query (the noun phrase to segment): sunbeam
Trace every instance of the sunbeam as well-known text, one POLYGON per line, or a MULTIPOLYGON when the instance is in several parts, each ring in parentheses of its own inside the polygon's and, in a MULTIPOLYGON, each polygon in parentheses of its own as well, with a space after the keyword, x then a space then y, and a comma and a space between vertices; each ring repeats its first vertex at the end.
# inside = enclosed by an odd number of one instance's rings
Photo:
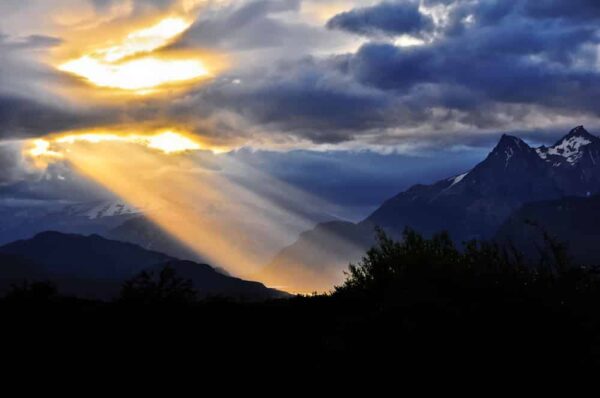
POLYGON ((58 135, 52 138, 32 140, 26 146, 25 152, 37 166, 43 167, 56 160, 67 161, 78 172, 111 191, 133 207, 153 209, 145 214, 148 219, 213 265, 227 269, 231 274, 252 278, 288 291, 305 293, 328 289, 340 280, 341 274, 319 275, 296 265, 290 266, 289 274, 262 271, 278 250, 292 243, 300 232, 313 228, 315 223, 306 216, 308 209, 317 209, 334 214, 336 210, 334 206, 224 155, 218 157, 218 170, 204 167, 198 156, 210 149, 186 134, 172 131, 165 131, 152 134, 121 134, 114 132, 98 132, 58 135))

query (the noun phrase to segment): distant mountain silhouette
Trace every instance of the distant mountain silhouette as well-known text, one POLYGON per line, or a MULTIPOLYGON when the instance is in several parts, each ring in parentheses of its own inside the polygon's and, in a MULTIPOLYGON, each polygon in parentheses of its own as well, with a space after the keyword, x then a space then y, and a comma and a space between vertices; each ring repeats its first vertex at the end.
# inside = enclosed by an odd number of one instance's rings
POLYGON ((576 197, 563 198, 558 200, 534 202, 526 204, 512 214, 499 229, 495 239, 502 244, 513 246, 525 254, 532 262, 537 263, 542 259, 540 252, 549 245, 545 240, 544 233, 558 243, 566 244, 567 253, 575 263, 587 265, 600 265, 600 196, 596 195, 588 198, 576 197))
POLYGON ((164 254, 146 250, 136 245, 109 240, 97 235, 86 236, 56 232, 43 232, 30 239, 17 241, 0 247, 0 252, 24 257, 37 264, 42 265, 49 274, 62 277, 70 277, 100 279, 125 279, 151 266, 171 260, 172 258, 164 254))
POLYGON ((0 227, 0 245, 12 242, 18 239, 27 239, 39 233, 46 231, 59 231, 67 233, 84 234, 102 234, 122 224, 127 220, 141 213, 140 209, 134 208, 120 201, 94 201, 83 203, 64 205, 50 204, 33 206, 24 204, 20 206, 6 206, 0 207, 0 217, 3 221, 0 227))
POLYGON ((143 271, 162 269, 168 264, 184 277, 191 279, 200 296, 215 295, 259 299, 279 296, 283 293, 267 288, 260 283, 246 281, 221 274, 208 265, 180 260, 162 253, 147 250, 133 244, 110 240, 96 235, 86 236, 53 232, 43 232, 31 239, 18 241, 0 247, 0 286, 5 290, 16 280, 50 280, 56 283, 61 293, 87 298, 111 299, 117 295, 123 282, 143 271))
POLYGON ((179 259, 204 262, 203 258, 182 243, 146 217, 141 216, 133 218, 114 228, 103 234, 106 238, 136 244, 148 250, 154 250, 179 259))
POLYGON ((179 260, 174 260, 149 268, 149 271, 159 271, 166 266, 173 268, 179 277, 191 280, 195 289, 197 289, 202 296, 218 296, 240 298, 252 300, 261 299, 265 299, 288 296, 283 292, 266 288, 262 283, 244 280, 226 275, 205 264, 200 264, 189 261, 179 260))
POLYGON ((484 160, 466 173, 446 179, 430 185, 417 185, 390 199, 363 221, 357 224, 339 224, 333 229, 325 224, 305 233, 292 245, 283 249, 265 269, 265 273, 274 283, 305 290, 307 281, 312 280, 313 286, 330 286, 343 280, 342 272, 349 262, 358 260, 357 256, 373 244, 373 230, 376 225, 382 227, 393 237, 399 238, 406 227, 410 227, 427 236, 443 230, 448 231, 456 242, 473 239, 491 239, 501 225, 516 209, 528 202, 558 199, 568 196, 585 196, 600 193, 600 138, 595 137, 579 125, 551 147, 533 148, 515 136, 503 135, 496 146, 484 160), (321 251, 325 239, 332 243, 320 259, 316 258, 314 250, 321 251), (288 270, 294 270, 292 278, 288 277, 288 270), (349 244, 354 249, 348 250, 349 244))

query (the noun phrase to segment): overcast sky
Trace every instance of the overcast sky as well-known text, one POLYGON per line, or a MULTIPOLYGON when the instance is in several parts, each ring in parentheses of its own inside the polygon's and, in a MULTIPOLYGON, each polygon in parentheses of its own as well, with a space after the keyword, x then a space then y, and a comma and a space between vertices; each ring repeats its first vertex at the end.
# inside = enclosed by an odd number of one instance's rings
MULTIPOLYGON (((263 149, 373 150, 389 154, 428 156, 432 161, 448 151, 471 153, 473 160, 491 147, 501 132, 515 132, 534 142, 549 142, 575 125, 585 124, 592 132, 599 125, 600 107, 600 2, 594 0, 392 0, 383 2, 364 0, 1 0, 0 9, 0 138, 5 141, 76 129, 136 123, 159 125, 174 123, 212 143, 233 148, 252 147, 263 149), (57 69, 52 60, 88 43, 108 39, 153 18, 178 12, 193 18, 193 25, 161 52, 183 51, 213 54, 227 58, 227 64, 208 80, 179 92, 156 96, 108 99, 88 94, 82 82, 57 69)), ((4 167, 0 182, 24 178, 16 155, 4 145, 0 153, 4 167)), ((448 166, 448 175, 465 165, 448 166)))
POLYGON ((44 64, 45 53, 87 33, 92 22, 111 30, 151 15, 169 12, 182 1, 40 0, 5 0, 0 3, 0 129, 4 137, 41 134, 76 126, 106 124, 133 118, 179 118, 199 134, 212 135, 223 141, 267 143, 357 145, 402 145, 413 139, 423 143, 470 144, 476 134, 509 130, 541 130, 583 124, 596 125, 598 117, 599 75, 598 54, 600 3, 593 0, 525 0, 505 1, 483 0, 401 0, 378 3, 373 1, 307 0, 200 1, 194 25, 170 46, 214 51, 232 58, 229 67, 213 80, 192 89, 176 99, 149 99, 140 104, 118 103, 89 108, 79 100, 52 92, 51 85, 67 78, 50 65, 44 64))

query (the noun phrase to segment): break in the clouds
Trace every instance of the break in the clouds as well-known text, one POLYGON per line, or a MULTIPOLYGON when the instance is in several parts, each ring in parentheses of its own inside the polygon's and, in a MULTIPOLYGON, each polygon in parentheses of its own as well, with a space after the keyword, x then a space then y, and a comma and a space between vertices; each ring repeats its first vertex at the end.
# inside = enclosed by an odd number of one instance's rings
POLYGON ((426 0, 368 1, 304 0, 157 1, 59 0, 53 3, 29 0, 2 7, 11 16, 0 21, 0 83, 0 132, 3 137, 35 135, 77 127, 138 122, 162 124, 174 122, 211 141, 226 145, 282 146, 291 148, 324 145, 354 148, 369 147, 428 148, 476 142, 503 131, 547 131, 579 124, 600 127, 597 103, 600 98, 599 22, 600 6, 595 0, 426 0), (229 64, 209 80, 170 95, 150 96, 134 101, 121 98, 94 103, 80 90, 75 97, 53 91, 48 85, 75 84, 70 77, 57 71, 45 56, 77 40, 88 32, 118 30, 149 17, 184 10, 195 19, 188 30, 162 51, 212 52, 227 57, 229 64), (26 117, 29 108, 37 117, 26 117))

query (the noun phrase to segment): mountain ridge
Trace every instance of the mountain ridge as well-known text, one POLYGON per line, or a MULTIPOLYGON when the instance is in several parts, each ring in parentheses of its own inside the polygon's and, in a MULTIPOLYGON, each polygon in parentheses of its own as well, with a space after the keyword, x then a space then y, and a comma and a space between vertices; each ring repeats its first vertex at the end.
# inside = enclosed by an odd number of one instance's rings
POLYGON ((552 146, 535 148, 516 136, 503 134, 484 160, 465 173, 438 181, 429 185, 417 184, 387 200, 367 218, 356 224, 348 225, 335 232, 336 237, 327 237, 329 241, 342 243, 333 246, 326 258, 329 264, 320 263, 309 256, 302 256, 300 248, 318 247, 325 237, 318 227, 304 234, 292 245, 283 249, 265 269, 268 276, 283 285, 294 285, 294 280, 284 276, 291 263, 295 269, 307 269, 308 275, 321 275, 323 280, 316 280, 315 285, 322 286, 338 284, 343 280, 343 271, 349 263, 361 260, 357 254, 369 248, 374 242, 374 227, 379 226, 395 238, 399 238, 406 227, 410 227, 427 236, 444 230, 449 232, 457 244, 468 239, 491 239, 505 220, 517 209, 525 203, 546 200, 556 200, 566 196, 588 196, 600 193, 600 160, 600 138, 591 134, 582 126, 577 126, 552 146), (349 243, 355 247, 350 256, 345 254, 349 243), (561 160, 557 166, 559 156, 561 160))
POLYGON ((24 281, 49 280, 56 283, 61 293, 78 297, 105 300, 114 299, 119 293, 123 282, 134 277, 143 271, 157 271, 167 266, 174 268, 177 273, 186 278, 191 279, 200 296, 220 296, 249 299, 264 299, 285 296, 283 292, 268 288, 261 283, 232 277, 219 272, 209 265, 181 260, 162 253, 148 250, 134 244, 107 239, 97 234, 87 236, 50 231, 38 234, 30 239, 16 241, 0 247, 0 258, 10 259, 14 261, 4 261, 0 267, 0 290, 6 291, 10 285, 24 281), (30 264, 35 273, 23 267, 19 268, 19 264, 30 264))

